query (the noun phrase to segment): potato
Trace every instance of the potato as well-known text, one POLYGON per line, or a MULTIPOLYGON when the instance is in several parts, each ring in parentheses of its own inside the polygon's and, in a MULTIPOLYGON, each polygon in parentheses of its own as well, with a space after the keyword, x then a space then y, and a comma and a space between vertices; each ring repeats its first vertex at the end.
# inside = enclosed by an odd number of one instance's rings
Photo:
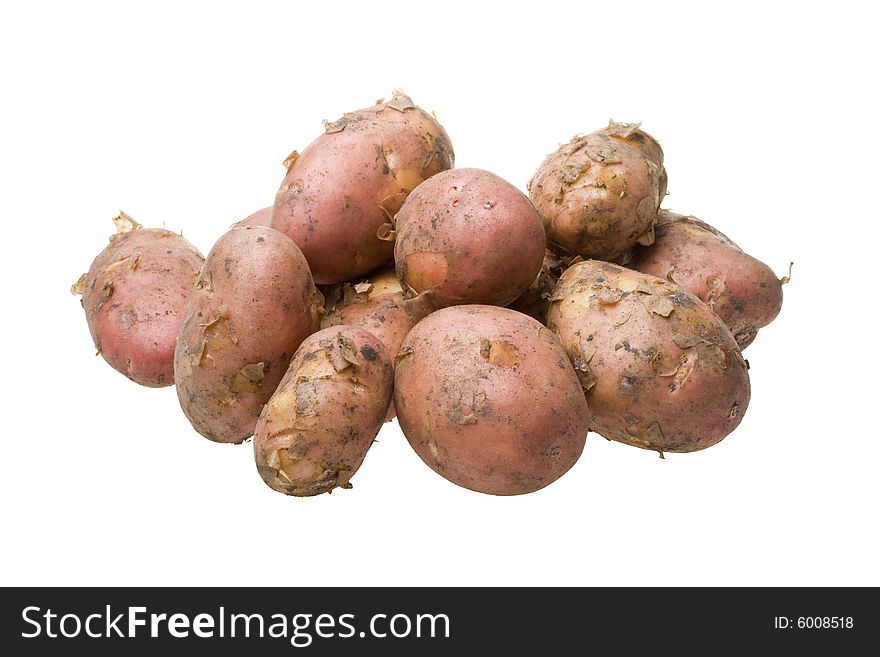
POLYGON ((173 366, 175 342, 188 296, 204 260, 196 248, 180 235, 163 229, 146 229, 122 212, 114 220, 117 230, 110 243, 95 259, 90 268, 72 288, 72 292, 83 295, 81 300, 95 348, 112 367, 137 383, 151 387, 169 386, 174 382, 173 366))
POLYGON ((782 286, 787 279, 778 279, 770 268, 762 262, 745 253, 730 239, 711 226, 695 218, 661 210, 658 216, 654 244, 636 249, 629 267, 640 271, 673 281, 705 302, 729 327, 742 350, 754 340, 758 330, 771 322, 780 312, 783 297, 782 286))
POLYGON ((653 237, 652 229, 660 203, 666 192, 666 174, 663 164, 663 151, 655 139, 639 129, 639 124, 618 123, 611 121, 608 127, 584 136, 577 136, 546 158, 528 185, 531 200, 544 221, 549 247, 559 254, 606 260, 618 260, 637 243, 650 244, 653 237))
POLYGON ((251 226, 270 226, 272 211, 272 206, 268 206, 257 211, 245 218, 233 224, 232 228, 251 226))
POLYGON ((396 238, 394 253, 398 277, 407 289, 419 293, 431 291, 438 307, 467 303, 506 305, 524 293, 540 271, 546 246, 542 223, 528 199, 512 185, 494 174, 478 169, 453 169, 434 176, 411 193, 396 217, 396 238))
MULTIPOLYGON (((384 268, 366 280, 353 285, 345 284, 341 290, 341 297, 322 319, 321 324, 323 328, 342 324, 364 329, 379 338, 390 354, 397 354, 407 334, 418 322, 433 310, 433 306, 425 294, 415 298, 406 298, 393 268, 384 268)), ((390 421, 396 414, 391 402, 385 421, 390 421)))
POLYGON ((288 171, 276 196, 271 225, 293 239, 307 258, 316 283, 328 284, 353 280, 391 261, 393 245, 388 236, 393 218, 409 192, 429 177, 453 166, 454 154, 448 135, 435 119, 415 105, 410 98, 396 91, 391 101, 345 115, 334 123, 326 123, 325 133, 299 154, 295 152, 287 159, 288 171))
POLYGON ((729 329, 701 300, 668 281, 605 262, 585 261, 571 266, 560 278, 548 313, 548 326, 557 333, 580 378, 593 414, 591 429, 609 439, 661 452, 691 452, 716 444, 738 426, 749 404, 750 388, 747 366, 729 329))
POLYGON ((360 466, 380 429, 390 402, 393 380, 391 358, 381 341, 371 333, 349 326, 336 326, 319 331, 305 340, 295 354, 283 379, 261 414, 254 436, 254 455, 258 471, 265 483, 276 491, 295 496, 310 496, 332 491, 336 487, 351 488, 350 479, 360 466))
POLYGON ((415 450, 426 464, 451 482, 472 490, 497 495, 510 495, 533 492, 553 482, 571 468, 583 450, 591 414, 576 375, 556 337, 536 320, 509 309, 480 305, 445 308, 426 317, 408 335, 398 356, 394 396, 400 427, 415 450))
POLYGON ((252 435, 260 412, 284 375, 291 357, 303 340, 319 328, 320 296, 315 288, 305 259, 295 244, 281 233, 264 226, 232 228, 220 238, 209 253, 187 305, 178 340, 174 363, 178 397, 183 410, 195 429, 205 437, 217 442, 238 443, 252 435))
POLYGON ((507 307, 530 316, 542 323, 546 322, 546 314, 549 307, 549 301, 555 289, 558 279, 567 266, 567 262, 571 258, 562 258, 547 248, 541 270, 527 290, 507 307))

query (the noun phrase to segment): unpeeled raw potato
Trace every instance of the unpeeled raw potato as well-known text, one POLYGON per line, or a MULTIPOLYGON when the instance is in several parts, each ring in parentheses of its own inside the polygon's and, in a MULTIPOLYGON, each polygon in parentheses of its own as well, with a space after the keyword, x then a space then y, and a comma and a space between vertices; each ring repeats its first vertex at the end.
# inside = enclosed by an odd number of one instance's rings
POLYGON ((305 340, 295 354, 280 385, 263 410, 255 431, 254 454, 258 471, 265 483, 275 490, 292 496, 311 496, 332 491, 335 487, 350 488, 349 480, 361 465, 383 422, 392 395, 393 373, 390 355, 377 337, 366 331, 349 326, 335 326, 319 331, 305 340))
POLYGON ((110 243, 95 259, 88 272, 73 286, 72 291, 82 295, 82 304, 96 349, 112 367, 137 383, 151 387, 167 386, 174 383, 173 361, 176 338, 188 296, 204 260, 196 248, 180 235, 167 230, 143 228, 122 211, 114 220, 117 230, 110 243))
POLYGON ((232 228, 251 226, 270 226, 272 211, 272 206, 268 206, 257 211, 245 218, 233 224, 232 228))
POLYGON ((571 266, 560 278, 548 314, 548 326, 557 333, 580 378, 593 415, 591 429, 609 439, 661 452, 688 452, 706 448, 723 439, 738 426, 749 404, 750 388, 747 366, 729 329, 703 302, 674 283, 606 262, 586 261, 571 266))
MULTIPOLYGON (((384 268, 369 278, 354 284, 346 284, 341 287, 338 300, 322 319, 322 328, 343 324, 365 329, 380 339, 390 354, 397 355, 408 332, 422 319, 434 309, 429 297, 424 295, 413 298, 406 297, 393 268, 384 268)), ((394 405, 391 403, 385 420, 391 420, 395 415, 394 405)))
POLYGON ((497 495, 512 495, 533 492, 555 481, 571 468, 583 450, 591 415, 576 375, 557 338, 536 320, 510 309, 481 305, 466 305, 442 309, 426 317, 409 333, 397 358, 394 395, 400 427, 415 451, 427 465, 451 482, 472 490, 497 495))
POLYGON ((303 340, 318 329, 321 298, 314 286, 305 258, 293 242, 280 233, 263 225, 232 229, 222 236, 209 253, 187 305, 178 340, 174 363, 178 397, 182 408, 195 429, 204 436, 216 442, 239 443, 251 436, 262 408, 272 395, 285 372, 292 356, 303 340))
POLYGON ((424 182, 407 198, 396 218, 396 236, 394 255, 398 277, 406 289, 418 294, 430 293, 438 307, 470 303, 505 306, 523 294, 534 281, 541 268, 546 246, 543 224, 526 196, 503 179, 487 171, 466 168, 445 171, 424 182))
POLYGON ((622 258, 636 243, 650 244, 653 239, 652 229, 661 201, 665 195, 667 178, 663 163, 663 152, 658 142, 639 128, 639 124, 618 123, 611 121, 607 127, 587 135, 578 135, 545 159, 528 185, 531 201, 543 219, 549 248, 560 254, 611 261, 622 258))
POLYGON ((634 269, 673 281, 705 302, 729 327, 741 349, 752 343, 759 329, 770 323, 780 312, 783 297, 782 286, 788 278, 779 279, 767 265, 742 251, 733 241, 716 229, 694 217, 661 210, 655 228, 655 242, 650 246, 636 248, 629 266, 634 269))
POLYGON ((308 261, 316 284, 330 284, 353 280, 391 261, 394 245, 390 234, 394 216, 409 193, 426 179, 453 166, 454 154, 448 135, 436 119, 415 105, 408 96, 397 90, 389 102, 379 102, 373 107, 352 112, 325 126, 325 132, 300 154, 293 152, 286 162, 288 171, 277 193, 271 223, 272 227, 284 233, 298 245, 308 261))

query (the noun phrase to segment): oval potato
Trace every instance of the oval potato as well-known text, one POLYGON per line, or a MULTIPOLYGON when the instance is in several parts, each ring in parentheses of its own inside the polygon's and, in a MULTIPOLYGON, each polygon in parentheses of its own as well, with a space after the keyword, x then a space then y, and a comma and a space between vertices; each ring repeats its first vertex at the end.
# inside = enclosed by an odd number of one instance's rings
POLYGON ((548 326, 557 333, 580 378, 593 412, 592 430, 609 439, 661 452, 688 452, 710 447, 738 427, 750 400, 750 386, 747 366, 729 329, 703 302, 673 283, 606 262, 584 261, 571 266, 560 278, 548 314, 548 326))
POLYGON ((535 279, 541 268, 546 246, 543 223, 526 196, 508 182, 489 172, 478 169, 453 169, 438 174, 422 184, 410 194, 396 217, 396 236, 394 255, 398 277, 405 288, 418 294, 431 292, 437 307, 468 303, 507 305, 525 292, 535 279))
POLYGON ((559 254, 612 261, 623 257, 637 242, 649 244, 653 238, 652 229, 660 204, 666 192, 667 177, 663 164, 663 152, 658 142, 640 129, 638 124, 612 122, 607 127, 587 135, 579 135, 547 157, 538 169, 528 186, 531 200, 544 221, 549 247, 559 254))
POLYGON ((655 242, 649 246, 636 248, 629 266, 633 269, 673 281, 705 302, 729 327, 741 349, 752 343, 759 329, 773 321, 781 310, 783 295, 782 282, 767 265, 744 252, 733 241, 716 229, 694 217, 661 210, 655 229, 655 242))
POLYGON ((431 116, 415 105, 410 98, 397 91, 389 102, 381 102, 373 107, 356 111, 326 125, 325 132, 300 154, 294 153, 287 159, 288 171, 276 195, 271 223, 272 227, 284 233, 298 245, 309 262, 316 284, 329 284, 353 280, 385 264, 392 259, 393 242, 388 239, 393 219, 408 193, 423 181, 453 165, 454 155, 450 140, 442 126, 431 116))
POLYGON ((572 467, 582 453, 591 416, 577 377, 556 337, 536 320, 509 309, 480 305, 467 305, 441 309, 422 320, 406 337, 396 366, 394 396, 400 427, 415 451, 429 467, 453 483, 475 491, 498 495, 512 495, 533 492, 555 481, 572 467))
POLYGON ((294 243, 281 233, 264 226, 232 228, 220 238, 209 253, 187 305, 178 340, 174 363, 178 397, 183 410, 195 429, 205 437, 217 442, 238 443, 251 436, 263 405, 268 401, 286 371, 290 358, 304 339, 319 328, 320 297, 313 284, 306 261, 294 243))
POLYGON ((305 340, 295 354, 283 379, 262 413, 255 432, 254 455, 258 471, 266 484, 275 490, 292 496, 311 496, 332 491, 335 487, 350 488, 349 480, 360 466, 380 429, 390 402, 393 380, 391 358, 381 341, 371 333, 349 326, 334 326, 317 332, 305 340))
POLYGON ((148 387, 168 386, 174 383, 174 352, 177 335, 188 297, 204 259, 195 247, 180 235, 167 230, 143 228, 124 212, 114 219, 118 232, 111 239, 110 244, 96 257, 89 270, 71 290, 82 295, 82 304, 96 349, 108 364, 135 382, 148 387))

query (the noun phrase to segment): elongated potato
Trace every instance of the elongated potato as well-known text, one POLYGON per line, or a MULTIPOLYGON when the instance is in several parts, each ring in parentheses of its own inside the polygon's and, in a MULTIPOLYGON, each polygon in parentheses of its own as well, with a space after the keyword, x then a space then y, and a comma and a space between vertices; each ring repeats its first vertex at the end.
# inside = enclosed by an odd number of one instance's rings
MULTIPOLYGON (((342 286, 339 299, 328 313, 321 320, 322 328, 343 324, 365 329, 380 339, 390 354, 397 354, 406 336, 414 326, 434 309, 433 304, 425 294, 414 298, 406 297, 393 268, 385 268, 363 281, 342 286)), ((385 420, 389 421, 396 415, 392 401, 385 420)))
POLYGON ((549 247, 559 254, 612 261, 621 258, 637 243, 649 244, 653 238, 652 228, 661 202, 666 192, 667 177, 663 164, 663 152, 658 142, 640 129, 638 124, 618 123, 611 121, 608 127, 584 136, 577 136, 546 158, 528 185, 531 200, 544 221, 549 247))
POLYGON ((591 416, 577 377, 556 337, 536 320, 512 310, 492 306, 468 305, 447 308, 428 315, 409 333, 400 352, 395 373, 395 404, 401 429, 416 452, 429 467, 457 485, 480 492, 498 495, 512 495, 533 492, 555 481, 573 466, 583 449, 591 416))
POLYGON ((82 295, 82 303, 95 348, 112 367, 137 383, 151 387, 167 386, 174 383, 173 363, 176 338, 188 296, 204 260, 196 248, 180 235, 163 229, 145 229, 123 212, 113 220, 118 228, 110 243, 95 259, 88 272, 73 286, 72 291, 82 295))
POLYGON ((293 239, 307 258, 316 283, 328 284, 352 280, 390 262, 394 243, 387 239, 393 218, 409 192, 426 179, 453 166, 454 154, 450 140, 442 126, 401 92, 396 91, 391 101, 346 114, 335 122, 326 124, 325 132, 300 154, 294 153, 287 159, 288 171, 276 195, 271 225, 293 239))
POLYGON ((381 341, 371 333, 349 326, 335 326, 320 331, 307 338, 296 352, 280 385, 263 410, 255 432, 254 455, 258 471, 265 483, 275 490, 292 496, 310 496, 332 491, 335 487, 350 488, 349 480, 361 465, 382 424, 390 401, 393 381, 391 358, 381 341))
POLYGON ((558 334, 581 380, 594 417, 591 428, 606 438, 661 452, 688 452, 706 448, 721 440, 738 426, 751 399, 747 366, 730 331, 704 303, 674 283, 605 262, 587 261, 573 265, 560 277, 548 314, 548 326, 558 334))
POLYGON ((409 196, 396 217, 396 238, 394 254, 398 277, 406 288, 418 294, 430 291, 439 307, 469 303, 507 305, 526 291, 541 269, 546 243, 542 222, 527 197, 509 183, 490 172, 472 168, 446 170, 422 184, 409 196))
POLYGON ((238 443, 252 435, 260 412, 284 375, 291 357, 303 340, 319 328, 320 295, 316 291, 305 259, 295 244, 284 235, 264 226, 232 228, 222 236, 209 253, 187 305, 177 344, 174 363, 178 397, 183 410, 195 429, 204 436, 217 442, 238 443))
POLYGON ((767 265, 742 251, 733 241, 716 229, 694 217, 661 210, 658 215, 654 244, 636 248, 629 266, 633 269, 673 281, 705 302, 729 327, 741 349, 752 343, 759 329, 770 323, 780 312, 783 297, 782 282, 767 265))

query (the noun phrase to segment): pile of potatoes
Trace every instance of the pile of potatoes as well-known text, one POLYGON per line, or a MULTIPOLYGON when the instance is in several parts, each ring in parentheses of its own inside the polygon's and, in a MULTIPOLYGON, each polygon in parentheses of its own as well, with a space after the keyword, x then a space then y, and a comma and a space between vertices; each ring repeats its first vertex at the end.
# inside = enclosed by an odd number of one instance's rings
POLYGON ((738 427, 751 399, 748 365, 741 352, 781 310, 783 280, 709 224, 661 208, 668 180, 660 144, 637 124, 615 123, 565 143, 540 164, 525 194, 499 176, 477 168, 455 168, 452 141, 437 120, 398 90, 391 99, 325 123, 324 132, 301 153, 291 153, 274 204, 237 223, 219 238, 205 259, 181 234, 143 227, 123 213, 115 219, 117 232, 76 285, 95 346, 108 364, 142 386, 175 385, 182 410, 197 432, 216 443, 241 443, 252 437, 256 470, 269 487, 286 495, 309 496, 349 487, 383 423, 395 417, 412 448, 431 469, 461 487, 498 496, 538 491, 566 473, 580 457, 589 430, 617 442, 659 452, 690 452, 714 445, 738 427))

